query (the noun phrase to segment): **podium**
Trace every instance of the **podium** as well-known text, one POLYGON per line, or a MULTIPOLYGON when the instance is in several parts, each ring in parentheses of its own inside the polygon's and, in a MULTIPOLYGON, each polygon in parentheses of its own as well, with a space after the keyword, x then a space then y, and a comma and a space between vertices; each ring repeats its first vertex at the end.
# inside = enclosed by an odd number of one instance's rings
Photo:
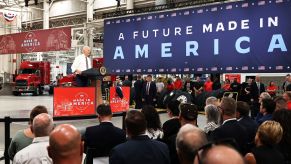
POLYGON ((101 88, 102 80, 104 76, 106 73, 106 69, 105 67, 102 67, 98 68, 93 68, 86 70, 81 73, 81 75, 87 77, 91 82, 91 86, 94 87, 95 87, 96 99, 96 107, 101 104, 103 103, 102 96, 102 92, 101 88))

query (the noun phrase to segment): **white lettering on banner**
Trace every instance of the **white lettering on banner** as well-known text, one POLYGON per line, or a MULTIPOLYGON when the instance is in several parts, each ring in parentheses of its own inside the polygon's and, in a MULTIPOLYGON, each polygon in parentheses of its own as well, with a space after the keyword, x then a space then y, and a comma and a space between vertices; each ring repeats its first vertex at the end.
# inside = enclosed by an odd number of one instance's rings
POLYGON ((120 33, 118 40, 122 40, 120 39, 124 40, 124 36, 123 33, 120 33))
MULTIPOLYGON (((236 40, 234 46, 235 50, 240 54, 246 54, 250 53, 251 49, 250 45, 252 39, 248 36, 242 36, 237 39, 236 40), (246 42, 248 46, 242 47, 242 43, 243 43, 246 42)), ((272 52, 276 49, 280 50, 282 52, 287 52, 287 48, 283 37, 282 34, 274 34, 271 39, 267 52, 272 52)), ((185 43, 186 51, 185 56, 189 57, 191 56, 192 57, 199 56, 198 52, 199 48, 199 42, 197 41, 186 41, 185 43)), ((149 53, 149 47, 148 43, 143 45, 135 45, 135 58, 141 58, 148 59, 150 58, 149 53)), ((160 53, 161 58, 171 58, 173 55, 171 51, 172 46, 175 46, 170 42, 168 43, 161 43, 161 55, 160 53)), ((122 49, 122 46, 116 46, 114 55, 113 60, 120 59, 125 59, 125 56, 122 49)), ((213 39, 213 54, 214 56, 219 55, 220 49, 219 39, 213 39)))

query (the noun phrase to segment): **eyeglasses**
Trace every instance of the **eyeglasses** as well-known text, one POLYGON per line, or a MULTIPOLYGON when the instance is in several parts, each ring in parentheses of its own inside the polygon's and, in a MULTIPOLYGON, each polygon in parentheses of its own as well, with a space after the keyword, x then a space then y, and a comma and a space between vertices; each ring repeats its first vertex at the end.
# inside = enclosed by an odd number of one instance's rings
POLYGON ((194 162, 197 155, 198 164, 202 164, 205 163, 205 158, 208 152, 211 148, 215 146, 222 145, 227 146, 233 148, 238 148, 238 144, 237 143, 234 139, 230 138, 226 138, 228 139, 217 140, 217 141, 210 142, 205 145, 204 145, 197 150, 193 152, 195 153, 194 162))

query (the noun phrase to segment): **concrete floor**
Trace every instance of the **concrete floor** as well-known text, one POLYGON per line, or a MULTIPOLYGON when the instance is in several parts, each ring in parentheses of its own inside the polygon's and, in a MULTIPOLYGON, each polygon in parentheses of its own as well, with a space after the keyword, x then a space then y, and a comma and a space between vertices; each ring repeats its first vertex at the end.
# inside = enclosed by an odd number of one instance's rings
MULTIPOLYGON (((54 97, 45 95, 43 96, 34 96, 24 95, 22 96, 0 96, 0 118, 4 118, 5 116, 9 116, 12 118, 28 118, 29 116, 30 110, 37 105, 43 105, 47 107, 50 113, 54 112, 53 111, 53 98, 54 97)), ((74 125, 79 129, 81 133, 85 130, 86 127, 98 124, 98 121, 95 119, 88 119, 90 120, 66 121, 61 121, 55 122, 56 124, 69 123, 74 125)), ((23 129, 27 127, 27 122, 23 122, 19 123, 20 122, 16 123, 12 123, 11 126, 11 137, 13 137, 18 130, 23 129)), ((4 149, 4 123, 0 123, 0 157, 2 156, 4 149)), ((115 126, 122 127, 122 118, 120 117, 114 117, 112 121, 115 126)), ((205 124, 205 116, 203 115, 199 115, 198 118, 198 125, 202 128, 205 124)), ((160 114, 161 122, 164 123, 168 118, 167 113, 162 113, 164 114, 160 114)), ((0 164, 5 162, 4 161, 0 161, 0 164)))

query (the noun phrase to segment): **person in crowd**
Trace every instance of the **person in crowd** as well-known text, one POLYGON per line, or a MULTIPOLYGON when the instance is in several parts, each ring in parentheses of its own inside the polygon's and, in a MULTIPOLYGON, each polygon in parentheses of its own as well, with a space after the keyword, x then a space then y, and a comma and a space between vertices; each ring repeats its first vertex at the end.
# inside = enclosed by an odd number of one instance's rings
POLYGON ((13 160, 14 157, 16 153, 26 147, 32 143, 34 137, 35 137, 31 129, 32 123, 34 118, 38 115, 42 113, 48 113, 48 111, 46 107, 41 105, 37 105, 39 106, 34 107, 30 113, 29 123, 29 127, 23 130, 19 130, 13 138, 9 146, 8 153, 10 159, 13 160))
POLYGON ((194 104, 186 103, 182 103, 179 105, 180 113, 179 117, 181 125, 182 126, 186 124, 191 124, 195 126, 198 126, 197 122, 198 114, 198 109, 196 105, 194 104))
POLYGON ((276 86, 274 81, 270 81, 268 88, 267 86, 267 91, 270 95, 271 97, 275 97, 276 96, 277 86, 276 86))
POLYGON ((194 82, 193 88, 195 92, 194 96, 195 94, 195 98, 196 97, 203 92, 204 85, 199 76, 197 76, 195 81, 194 82))
POLYGON ((199 158, 197 156, 195 159, 194 164, 245 164, 243 157, 242 158, 241 154, 231 147, 226 145, 215 145, 207 148, 198 154, 201 154, 199 158))
POLYGON ((218 102, 219 103, 217 98, 213 96, 211 96, 207 98, 205 102, 206 106, 209 105, 213 105, 218 106, 218 102))
POLYGON ((156 80, 158 81, 156 83, 157 93, 161 93, 164 89, 165 86, 163 81, 162 77, 160 77, 156 80))
POLYGON ((281 139, 283 134, 283 130, 279 122, 273 121, 265 121, 264 123, 260 125, 256 134, 255 139, 256 146, 250 153, 246 154, 245 158, 248 164, 254 164, 252 163, 263 164, 275 164, 273 163, 280 164, 284 164, 284 158, 282 154, 277 150, 276 151, 275 145, 280 142, 281 139))
POLYGON ((290 74, 287 74, 285 77, 285 81, 283 82, 282 87, 283 92, 286 92, 286 89, 289 84, 290 76, 290 74))
POLYGON ((150 105, 144 105, 141 111, 144 115, 147 122, 147 126, 146 133, 150 139, 159 139, 159 140, 163 138, 163 132, 162 130, 160 118, 158 113, 154 107, 150 105))
POLYGON ((254 145, 254 139, 257 129, 257 123, 252 119, 251 119, 249 115, 250 107, 247 102, 239 101, 237 103, 237 109, 236 118, 238 119, 238 123, 243 127, 246 129, 247 133, 246 134, 248 139, 247 148, 248 153, 254 145))
POLYGON ((286 92, 291 91, 291 84, 290 86, 291 82, 291 79, 290 74, 287 78, 286 76, 287 80, 287 82, 285 84, 285 88, 286 86, 285 91, 286 92))
POLYGON ((222 85, 222 89, 226 91, 230 91, 231 90, 231 86, 230 81, 229 79, 226 79, 223 86, 222 85))
POLYGON ((273 120, 279 122, 283 130, 283 135, 281 140, 278 144, 277 147, 284 157, 284 160, 285 164, 290 164, 291 162, 291 126, 290 128, 291 122, 291 111, 289 110, 281 109, 283 110, 275 111, 273 115, 273 120))
POLYGON ((102 104, 97 107, 96 111, 100 125, 99 125, 88 127, 86 129, 84 137, 85 147, 85 152, 88 152, 89 149, 91 149, 90 154, 93 157, 108 157, 110 152, 112 148, 119 144, 124 143, 126 140, 126 136, 125 132, 121 129, 114 126, 111 121, 112 119, 112 113, 110 105, 104 104, 102 104))
POLYGON ((234 79, 230 86, 230 91, 239 93, 239 92, 241 88, 241 86, 237 79, 238 78, 234 78, 234 79))
POLYGON ((41 113, 34 118, 32 126, 32 129, 35 136, 32 143, 15 154, 13 161, 13 164, 35 163, 37 162, 34 161, 38 161, 37 163, 43 163, 52 164, 52 159, 48 156, 47 147, 49 144, 49 135, 52 130, 53 130, 54 126, 52 117, 46 113, 41 113))
POLYGON ((212 90, 216 90, 221 89, 221 84, 218 77, 214 77, 214 80, 212 86, 212 90))
POLYGON ((191 94, 192 94, 194 90, 193 89, 193 84, 190 79, 191 78, 186 78, 186 80, 184 84, 183 91, 187 92, 191 94))
POLYGON ((83 147, 84 143, 82 142, 80 133, 79 132, 73 125, 66 124, 62 124, 58 126, 51 132, 49 139, 49 145, 47 149, 49 155, 52 159, 54 164, 81 164, 83 159, 83 153, 84 149, 83 147))
POLYGON ((279 96, 275 98, 274 101, 276 104, 276 106, 275 111, 283 109, 287 109, 287 101, 281 96, 279 96))
POLYGON ((179 120, 179 113, 180 113, 179 109, 180 101, 176 100, 174 101, 170 101, 167 106, 167 112, 170 119, 165 122, 164 123, 162 127, 164 135, 163 138, 164 141, 167 141, 170 136, 175 135, 177 134, 181 126, 179 120))
POLYGON ((183 82, 180 77, 181 76, 176 76, 176 79, 174 83, 174 89, 177 90, 181 90, 183 86, 183 82))
POLYGON ((130 87, 131 89, 132 85, 132 81, 130 81, 128 76, 125 76, 125 78, 122 85, 126 87, 130 87))
POLYGON ((220 113, 215 105, 206 105, 204 109, 205 111, 206 123, 207 123, 204 127, 204 129, 203 127, 205 133, 209 135, 209 134, 217 128, 219 127, 219 124, 221 116, 220 113))
POLYGON ((142 101, 143 101, 145 105, 152 105, 154 106, 155 104, 157 91, 155 82, 152 81, 152 77, 151 75, 147 75, 146 80, 147 81, 143 84, 142 95, 142 101))
POLYGON ((252 118, 256 117, 259 111, 260 105, 259 100, 259 96, 260 98, 261 93, 265 92, 265 87, 263 83, 261 83, 260 75, 259 77, 258 74, 255 78, 255 80, 251 85, 250 93, 251 97, 251 101, 253 105, 251 109, 251 114, 252 118))
POLYGON ((213 87, 213 82, 212 82, 210 77, 207 77, 207 78, 204 84, 204 91, 209 92, 211 92, 213 90, 212 85, 213 87))
POLYGON ((137 75, 137 79, 135 83, 134 84, 134 97, 135 105, 135 109, 141 109, 142 107, 142 93, 143 83, 141 79, 141 75, 137 75))
POLYGON ((268 120, 272 120, 272 115, 275 110, 276 106, 275 102, 271 99, 262 99, 262 102, 260 106, 260 111, 257 116, 256 119, 257 124, 260 125, 264 122, 268 120))
POLYGON ((170 77, 167 81, 167 85, 166 90, 167 88, 167 93, 169 93, 174 90, 174 85, 171 78, 170 77))
POLYGON ((247 131, 240 125, 236 119, 236 110, 237 106, 236 102, 233 98, 225 97, 223 97, 220 106, 218 106, 218 108, 221 112, 222 116, 222 121, 223 121, 222 125, 210 133, 209 139, 213 141, 215 141, 230 138, 234 139, 238 145, 237 149, 241 154, 245 154, 246 153, 247 135, 247 131))
POLYGON ((285 92, 283 93, 283 97, 286 101, 287 103, 287 108, 285 109, 291 110, 291 92, 287 91, 289 92, 285 92))
POLYGON ((259 104, 261 104, 263 99, 272 99, 271 95, 267 92, 262 92, 260 95, 259 100, 259 104))
POLYGON ((109 160, 109 164, 150 164, 148 163, 155 164, 170 164, 169 150, 165 144, 156 140, 152 140, 145 134, 146 130, 146 120, 144 115, 142 112, 135 110, 128 111, 125 119, 125 123, 126 131, 128 138, 129 138, 127 142, 120 144, 113 148, 109 160))
POLYGON ((190 124, 186 124, 180 129, 177 135, 176 142, 176 148, 179 159, 181 164, 193 164, 194 160, 196 154, 194 152, 204 145, 207 144, 207 139, 205 134, 202 130, 195 126, 190 124))
POLYGON ((91 68, 92 68, 91 61, 89 57, 91 53, 91 48, 88 46, 84 46, 82 50, 83 54, 76 57, 71 67, 72 72, 76 74, 76 83, 78 87, 84 87, 88 86, 89 82, 88 77, 82 75, 82 72, 91 68))
POLYGON ((251 101, 251 86, 253 82, 253 79, 249 78, 245 81, 247 82, 242 83, 240 88, 241 88, 239 96, 240 96, 239 100, 244 101, 249 103, 253 103, 251 101))

